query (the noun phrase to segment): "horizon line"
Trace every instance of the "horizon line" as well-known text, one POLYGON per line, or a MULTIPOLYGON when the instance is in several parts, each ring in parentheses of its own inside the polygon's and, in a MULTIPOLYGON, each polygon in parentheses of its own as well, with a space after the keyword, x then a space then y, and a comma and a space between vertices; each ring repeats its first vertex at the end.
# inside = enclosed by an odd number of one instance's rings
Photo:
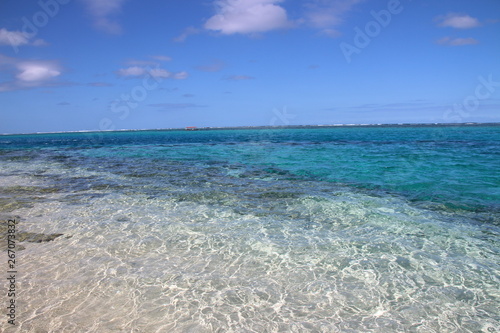
POLYGON ((373 123, 355 124, 351 123, 347 124, 327 124, 305 125, 258 125, 228 126, 205 126, 207 127, 190 126, 171 128, 167 128, 131 129, 98 130, 85 130, 63 131, 36 132, 18 133, 0 133, 1 136, 16 135, 58 134, 81 133, 101 133, 124 132, 147 131, 175 131, 198 130, 222 130, 245 129, 273 129, 280 128, 284 129, 305 128, 314 128, 318 127, 323 128, 354 127, 391 127, 404 126, 408 127, 429 126, 480 126, 485 125, 496 126, 500 126, 500 122, 464 122, 462 123, 373 123))

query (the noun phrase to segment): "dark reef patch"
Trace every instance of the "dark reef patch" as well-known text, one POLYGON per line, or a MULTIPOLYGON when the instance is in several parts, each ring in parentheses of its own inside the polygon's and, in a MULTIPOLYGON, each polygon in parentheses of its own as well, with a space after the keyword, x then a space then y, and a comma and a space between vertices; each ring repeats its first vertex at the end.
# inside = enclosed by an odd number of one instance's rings
POLYGON ((5 251, 8 247, 8 242, 7 237, 9 228, 8 225, 8 221, 12 220, 16 221, 15 244, 16 244, 15 249, 18 250, 22 250, 26 248, 24 246, 19 244, 23 242, 38 243, 53 241, 55 239, 64 235, 59 233, 48 234, 28 232, 18 230, 20 221, 21 220, 19 216, 10 216, 4 217, 3 215, 0 219, 0 250, 5 251))

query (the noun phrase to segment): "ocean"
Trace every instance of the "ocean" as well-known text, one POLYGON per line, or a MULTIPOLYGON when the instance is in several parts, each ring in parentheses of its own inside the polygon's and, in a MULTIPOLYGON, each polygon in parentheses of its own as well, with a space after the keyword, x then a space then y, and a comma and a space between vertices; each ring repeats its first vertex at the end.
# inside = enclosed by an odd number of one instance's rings
POLYGON ((286 128, 177 131, 135 131, 9 135, 0 136, 0 217, 2 221, 3 283, 1 332, 433 332, 500 332, 500 126, 478 126, 399 126, 286 128), (16 234, 15 242, 6 242, 9 234, 16 234), (8 262, 8 253, 15 255, 15 263, 8 262), (9 307, 14 299, 14 320, 9 307))

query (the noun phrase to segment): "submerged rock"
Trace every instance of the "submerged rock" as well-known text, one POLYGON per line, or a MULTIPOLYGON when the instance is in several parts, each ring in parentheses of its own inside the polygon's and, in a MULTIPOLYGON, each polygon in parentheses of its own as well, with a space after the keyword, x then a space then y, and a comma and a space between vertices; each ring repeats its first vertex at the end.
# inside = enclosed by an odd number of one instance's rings
POLYGON ((28 242, 37 243, 48 242, 53 240, 63 235, 58 233, 54 234, 43 234, 39 233, 23 232, 19 232, 17 236, 17 240, 20 242, 26 241, 28 242))
POLYGON ((39 243, 52 241, 57 238, 64 235, 59 233, 48 234, 38 233, 19 231, 18 229, 20 218, 17 216, 12 216, 10 217, 0 217, 0 250, 5 251, 8 247, 8 239, 7 235, 9 234, 9 221, 15 221, 16 228, 15 237, 16 250, 22 250, 26 248, 18 243, 23 242, 39 243))

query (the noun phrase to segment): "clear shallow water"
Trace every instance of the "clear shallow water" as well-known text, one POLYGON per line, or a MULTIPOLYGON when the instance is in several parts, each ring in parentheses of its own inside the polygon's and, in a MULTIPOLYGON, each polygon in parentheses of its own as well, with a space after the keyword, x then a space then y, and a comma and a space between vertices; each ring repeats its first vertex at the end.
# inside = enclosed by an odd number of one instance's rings
POLYGON ((104 133, 100 138, 84 134, 0 136, 0 203, 3 216, 20 216, 19 230, 65 234, 53 242, 38 244, 26 243, 19 259, 19 332, 464 332, 498 332, 499 323, 499 177, 500 127, 428 127, 424 128, 358 128, 104 133))

